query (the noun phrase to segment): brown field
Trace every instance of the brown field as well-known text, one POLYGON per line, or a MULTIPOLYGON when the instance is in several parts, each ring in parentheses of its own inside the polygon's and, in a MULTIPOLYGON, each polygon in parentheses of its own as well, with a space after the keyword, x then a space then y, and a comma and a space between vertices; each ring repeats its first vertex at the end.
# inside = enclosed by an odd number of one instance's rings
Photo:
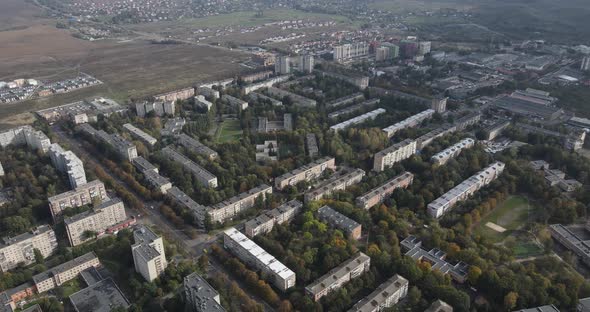
POLYGON ((0 31, 11 29, 22 28, 39 23, 40 19, 45 17, 44 11, 32 4, 28 3, 23 0, 0 0, 0 31))

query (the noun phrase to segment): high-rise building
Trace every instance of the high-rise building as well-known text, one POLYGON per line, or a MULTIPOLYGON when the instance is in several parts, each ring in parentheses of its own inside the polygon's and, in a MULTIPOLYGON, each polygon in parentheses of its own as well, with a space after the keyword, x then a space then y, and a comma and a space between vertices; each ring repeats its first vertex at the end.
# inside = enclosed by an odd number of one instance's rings
POLYGON ((188 311, 203 312, 223 312, 226 310, 221 306, 219 293, 202 277, 195 272, 184 278, 183 283, 184 297, 188 311))
POLYGON ((108 228, 126 220, 125 208, 122 200, 118 198, 113 198, 96 206, 91 210, 63 219, 71 246, 76 246, 81 244, 97 235, 102 235, 108 228))
POLYGON ((446 107, 448 98, 446 97, 436 97, 432 99, 432 101, 431 108, 438 113, 442 113, 446 111, 446 107))
POLYGON ((423 56, 431 52, 431 42, 429 41, 422 41, 420 42, 419 43, 418 50, 418 54, 422 56, 423 56))
POLYGON ((17 145, 26 145, 30 148, 34 150, 40 150, 43 152, 47 152, 51 144, 50 139, 41 131, 36 130, 30 126, 26 125, 8 130, 0 133, 0 146, 5 147, 12 144, 17 145))
POLYGON ((4 237, 0 242, 0 271, 5 272, 15 268, 20 264, 29 265, 36 261, 34 250, 38 250, 43 257, 47 257, 51 255, 57 250, 58 244, 54 231, 47 225, 42 225, 28 232, 12 237, 4 237))
POLYGON ((276 59, 275 66, 275 73, 281 75, 285 75, 290 74, 291 70, 290 57, 288 56, 281 56, 276 59))
POLYGON ((55 143, 49 147, 48 153, 51 159, 53 164, 58 171, 62 172, 67 173, 70 186, 74 189, 78 187, 87 183, 86 176, 84 168, 83 163, 74 153, 70 151, 65 151, 59 144, 55 143))
POLYGON ((299 58, 299 69, 301 72, 308 73, 312 73, 314 68, 315 63, 314 56, 310 55, 301 55, 299 58))
POLYGON ((163 273, 167 266, 163 241, 162 237, 157 235, 150 229, 147 226, 141 225, 133 232, 135 244, 132 247, 132 252, 136 271, 142 275, 146 280, 150 282, 159 277, 163 273))
POLYGON ((164 115, 174 116, 175 112, 175 101, 172 100, 168 101, 145 102, 135 103, 136 111, 138 117, 143 118, 149 113, 153 111, 156 116, 166 116, 164 115))
POLYGON ((378 62, 380 62, 391 59, 390 53, 391 53, 390 49, 387 47, 377 47, 375 51, 375 60, 378 62))
POLYGON ((582 60, 580 69, 583 71, 590 71, 590 56, 585 56, 582 60))
POLYGON ((369 44, 362 42, 358 42, 360 43, 345 44, 338 46, 333 47, 333 55, 334 61, 339 62, 346 62, 356 58, 358 58, 369 55, 369 44))
POLYGON ((110 134, 102 130, 97 130, 88 123, 77 126, 81 131, 92 137, 96 140, 104 143, 111 146, 121 157, 129 161, 138 156, 137 150, 135 145, 127 140, 121 136, 117 134, 110 134))
POLYGON ((392 43, 386 42, 385 42, 381 44, 382 49, 383 48, 388 48, 389 50, 389 57, 392 59, 398 58, 399 57, 400 49, 398 45, 392 43))

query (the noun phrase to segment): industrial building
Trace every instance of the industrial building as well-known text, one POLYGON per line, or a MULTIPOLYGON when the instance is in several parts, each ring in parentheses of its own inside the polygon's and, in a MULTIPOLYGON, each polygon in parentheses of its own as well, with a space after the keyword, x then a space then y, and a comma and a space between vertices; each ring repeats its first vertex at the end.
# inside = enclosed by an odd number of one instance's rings
POLYGON ((305 291, 313 300, 317 302, 323 297, 336 290, 340 289, 345 284, 353 279, 358 277, 370 269, 370 257, 360 251, 359 253, 347 260, 318 279, 311 284, 305 287, 305 291))
POLYGON ((267 211, 255 218, 246 222, 245 225, 245 234, 252 238, 259 234, 269 233, 273 229, 275 225, 286 223, 292 220, 295 216, 301 212, 303 204, 297 200, 292 200, 272 210, 267 211))
POLYGON ((372 293, 355 304, 348 312, 379 312, 387 308, 390 308, 407 296, 409 285, 409 281, 403 277, 396 274, 385 282, 378 286, 376 290, 372 292, 372 293))
POLYGON ((59 171, 67 174, 70 186, 75 189, 87 183, 86 174, 84 168, 83 162, 71 151, 65 151, 59 144, 55 143, 49 147, 48 153, 51 159, 53 164, 56 168, 59 171))
POLYGON ((169 159, 182 165, 183 168, 188 171, 202 184, 207 187, 217 188, 218 184, 217 177, 193 161, 169 147, 166 147, 161 150, 161 153, 169 159))
POLYGON ((224 247, 230 251, 249 266, 262 272, 261 276, 265 276, 274 286, 283 291, 295 286, 296 278, 295 273, 239 231, 232 227, 224 231, 224 247))
POLYGON ((355 117, 351 119, 347 120, 335 125, 331 126, 330 129, 336 131, 340 131, 352 126, 360 124, 369 120, 374 120, 378 116, 386 112, 386 110, 382 108, 378 108, 378 109, 372 111, 355 117))
POLYGON ((356 206, 367 210, 376 205, 381 203, 394 192, 397 188, 406 188, 413 183, 414 174, 407 171, 399 175, 388 181, 382 185, 369 191, 361 196, 356 198, 356 206))
POLYGON ((310 182, 320 177, 324 171, 328 169, 335 170, 336 168, 335 163, 335 159, 332 157, 325 157, 320 159, 316 160, 311 163, 298 168, 292 171, 275 178, 275 187, 280 190, 288 186, 294 186, 301 181, 305 181, 310 182))
POLYGON ((505 129, 510 126, 511 122, 508 120, 500 120, 485 128, 484 129, 484 130, 486 136, 485 140, 493 140, 499 136, 502 132, 505 129))
POLYGON ((254 206, 257 198, 265 199, 267 194, 272 194, 272 187, 264 184, 231 198, 210 207, 207 212, 209 215, 212 222, 217 222, 222 223, 233 218, 242 212, 254 206))
POLYGON ((318 219, 323 222, 344 232, 348 238, 351 238, 356 240, 360 238, 362 233, 362 228, 361 224, 346 216, 328 206, 324 206, 318 209, 318 219))
POLYGON ((401 161, 407 159, 416 153, 416 148, 417 144, 415 140, 407 139, 403 141, 395 144, 375 154, 374 161, 373 170, 377 172, 383 171, 387 168, 392 166, 396 163, 401 161))
POLYGON ((81 244, 87 241, 103 234, 110 227, 124 221, 127 217, 125 212, 125 208, 122 200, 118 198, 114 198, 99 204, 92 209, 64 219, 64 223, 70 244, 73 247, 81 244))
POLYGON ((328 114, 328 118, 333 119, 343 116, 351 114, 362 109, 372 107, 380 103, 380 99, 376 98, 378 99, 373 99, 362 102, 345 108, 328 114))
POLYGON ((209 312, 224 312, 226 311, 221 305, 219 293, 202 277, 195 272, 194 272, 184 278, 183 283, 183 295, 188 311, 209 312))
POLYGON ((443 165, 451 159, 459 155, 462 150, 470 148, 475 145, 475 140, 471 138, 465 138, 459 142, 432 156, 431 161, 436 164, 443 165))
POLYGON ((61 220, 61 216, 63 211, 68 208, 73 208, 93 203, 95 200, 101 202, 108 198, 103 182, 99 180, 94 180, 83 185, 73 190, 50 197, 48 199, 50 211, 54 222, 61 220))
POLYGON ((502 95, 497 97, 491 104, 498 109, 508 111, 514 114, 543 119, 548 120, 554 120, 560 117, 564 113, 563 110, 555 107, 540 103, 537 101, 528 97, 519 96, 516 94, 511 95, 502 95))
POLYGON ((422 242, 417 237, 410 235, 400 242, 400 244, 406 251, 405 255, 410 257, 417 261, 428 262, 431 266, 432 270, 437 270, 443 274, 449 274, 456 282, 463 283, 466 281, 468 273, 469 265, 460 261, 453 265, 446 260, 446 253, 437 248, 433 248, 429 252, 422 248, 422 242))
POLYGON ((439 218, 451 209, 458 202, 466 199, 472 195, 477 191, 497 178, 503 171, 505 167, 504 163, 498 161, 493 163, 481 171, 477 173, 453 188, 432 202, 427 206, 428 214, 434 218, 439 218))
POLYGON ((3 272, 13 269, 20 265, 29 265, 35 262, 35 250, 38 250, 44 258, 51 256, 57 249, 58 245, 55 233, 49 225, 41 225, 32 230, 13 237, 3 237, 0 243, 0 271, 3 272))
POLYGON ((157 139, 156 139, 150 135, 138 128, 129 123, 123 125, 123 127, 129 131, 133 136, 152 147, 157 143, 157 139))
POLYGON ((366 173, 361 169, 342 168, 341 170, 333 174, 331 177, 324 181, 314 188, 306 193, 305 193, 304 197, 304 201, 308 202, 321 199, 327 196, 330 196, 333 192, 345 190, 348 187, 355 184, 360 182, 366 173))
POLYGON ((58 287, 67 282, 78 277, 82 271, 92 267, 96 267, 100 266, 100 262, 95 253, 91 251, 81 256, 33 276, 33 281, 38 293, 42 293, 58 287))
POLYGON ((165 270, 168 264, 166 259, 163 241, 162 237, 157 235, 145 225, 141 225, 136 228, 133 233, 134 237, 134 245, 131 246, 134 262, 135 270, 143 276, 146 281, 150 282, 159 277, 165 270))
POLYGON ((387 135, 390 139, 394 134, 403 129, 408 128, 415 127, 419 125, 423 121, 433 116, 436 111, 432 109, 428 109, 401 121, 393 125, 383 129, 382 129, 387 135))

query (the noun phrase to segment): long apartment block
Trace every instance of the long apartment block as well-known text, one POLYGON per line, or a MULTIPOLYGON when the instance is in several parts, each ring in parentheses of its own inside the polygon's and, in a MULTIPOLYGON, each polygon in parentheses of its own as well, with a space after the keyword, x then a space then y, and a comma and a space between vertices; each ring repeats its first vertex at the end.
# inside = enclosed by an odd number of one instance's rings
POLYGON ((386 110, 382 108, 379 108, 374 110, 339 123, 330 127, 331 130, 338 131, 344 130, 352 126, 360 124, 369 120, 374 120, 378 116, 386 112, 386 110))
POLYGON ((423 135, 416 139, 416 149, 421 150, 432 143, 434 140, 443 136, 457 131, 457 127, 453 125, 444 125, 423 135))
POLYGON ((176 162, 182 165, 186 170, 190 171, 195 178, 202 184, 207 187, 216 188, 218 185, 217 177, 208 171, 185 156, 181 154, 173 149, 169 147, 162 148, 162 153, 171 160, 176 162))
MULTIPOLYGON (((584 240, 579 236, 570 230, 566 227, 560 224, 554 224, 549 227, 550 228, 551 236, 557 241, 571 251, 582 260, 585 264, 590 265, 590 240, 584 240)), ((588 227, 585 228, 588 230, 588 227)))
POLYGON ((266 276, 269 281, 279 289, 283 291, 295 286, 296 278, 295 273, 239 231, 232 227, 224 232, 224 247, 229 250, 248 265, 263 272, 262 276, 266 276))
POLYGON ((130 161, 138 156, 137 150, 135 145, 124 138, 117 134, 110 134, 102 130, 97 130, 89 124, 86 123, 78 126, 81 131, 106 144, 111 146, 121 157, 130 161))
POLYGON ((484 186, 487 185, 497 178, 503 171, 505 167, 505 164, 501 162, 496 162, 472 176, 429 204, 428 204, 427 208, 429 215, 435 218, 439 218, 452 208, 456 204, 461 201, 466 199, 484 186))
POLYGON ((194 272, 184 278, 183 283, 183 289, 184 297, 189 307, 189 311, 212 312, 224 312, 226 311, 221 304, 219 294, 206 280, 197 273, 194 272))
POLYGON ((54 222, 61 220, 61 216, 63 211, 68 208, 73 208, 90 204, 94 201, 102 202, 102 201, 108 199, 104 184, 99 180, 94 180, 83 185, 73 190, 53 196, 48 199, 50 211, 54 222))
POLYGON ((347 260, 337 267, 333 269, 306 287, 305 286, 305 291, 313 300, 317 302, 324 296, 335 290, 339 289, 345 284, 353 279, 358 277, 370 269, 370 257, 360 251, 358 254, 347 260))
POLYGON ((397 189, 400 188, 406 188, 412 184, 414 176, 411 172, 405 172, 401 174, 388 181, 382 185, 369 191, 356 199, 356 206, 367 210, 376 205, 381 203, 397 189))
POLYGON ((422 242, 417 237, 410 235, 400 242, 400 244, 407 252, 404 254, 412 258, 416 261, 426 262, 430 264, 432 269, 440 272, 443 274, 448 274, 457 282, 462 283, 466 281, 469 269, 469 265, 460 261, 452 264, 446 260, 446 253, 436 248, 434 248, 429 251, 422 248, 422 242))
POLYGON ((459 142, 432 156, 431 161, 436 164, 441 165, 445 164, 447 162, 451 159, 458 156, 462 150, 470 148, 475 145, 475 140, 471 138, 465 138, 459 142))
POLYGON ((337 191, 344 190, 350 186, 359 183, 362 179, 366 173, 362 169, 342 168, 341 170, 335 173, 329 178, 321 183, 313 189, 307 192, 304 196, 304 201, 308 202, 321 199, 332 194, 337 191))
POLYGON ((417 144, 415 140, 407 139, 403 141, 395 144, 375 154, 374 161, 373 170, 377 172, 383 171, 387 168, 392 166, 396 163, 404 160, 409 158, 416 153, 416 148, 417 144))
POLYGON ((129 123, 127 123, 122 126, 131 133, 134 137, 151 146, 153 146, 157 143, 157 139, 156 139, 147 133, 129 123))
POLYGON ((118 198, 113 198, 96 206, 91 210, 63 219, 71 246, 76 246, 81 244, 90 239, 94 238, 93 235, 87 235, 91 232, 97 235, 101 235, 110 227, 126 220, 125 208, 122 200, 118 198))
POLYGON ((387 135, 389 139, 399 131, 403 129, 415 127, 419 125, 423 121, 433 116, 435 112, 433 109, 428 109, 401 121, 394 124, 386 128, 382 129, 387 135))
POLYGON ((270 96, 281 99, 287 97, 291 99, 295 106, 306 107, 314 107, 318 104, 315 100, 307 98, 291 92, 274 87, 268 87, 267 92, 270 96))
POLYGON ((53 164, 59 172, 67 173, 70 186, 74 189, 78 187, 87 183, 87 181, 83 163, 72 151, 65 151, 59 144, 55 143, 49 147, 48 153, 51 159, 53 164))
POLYGON ((237 215, 242 212, 253 207, 256 203, 256 199, 260 197, 264 200, 268 194, 272 194, 272 187, 264 184, 248 191, 221 202, 209 208, 207 212, 209 215, 212 222, 218 222, 222 223, 228 220, 230 220, 237 215))
POLYGON ((335 159, 331 157, 324 157, 326 158, 319 159, 308 164, 298 168, 292 171, 275 178, 275 187, 280 190, 288 186, 294 186, 298 183, 302 181, 307 181, 309 182, 320 177, 323 172, 327 169, 331 169, 333 170, 336 168, 335 163, 335 159))
POLYGON ((396 274, 385 282, 378 286, 376 290, 366 297, 355 304, 348 312, 378 312, 395 305, 407 295, 409 286, 409 281, 405 278, 396 274))
POLYGON ((208 208, 196 202, 189 196, 177 187, 174 186, 167 190, 166 195, 175 203, 188 209, 191 213, 197 225, 202 228, 206 224, 204 224, 207 213, 208 208))
POLYGON ((256 235, 268 233, 277 225, 289 222, 298 214, 302 211, 303 204, 297 200, 292 200, 272 210, 265 212, 257 217, 245 223, 245 234, 253 239, 256 235))
POLYGON ((380 103, 380 99, 376 98, 377 99, 373 99, 369 100, 338 110, 328 114, 328 118, 333 119, 346 115, 351 114, 357 111, 361 110, 365 108, 372 107, 380 103))
POLYGON ((28 265, 36 262, 34 250, 36 249, 45 257, 52 255, 57 249, 58 245, 55 233, 48 224, 37 227, 30 231, 13 237, 4 237, 0 242, 0 271, 5 272, 15 268, 20 264, 28 265))
POLYGON ((189 150, 190 150, 206 157, 210 160, 214 160, 214 159, 218 158, 218 153, 210 148, 206 146, 199 141, 183 133, 175 135, 178 144, 189 150))
POLYGON ((69 281, 78 277, 82 271, 92 267, 96 267, 100 266, 100 261, 93 251, 67 262, 52 268, 46 271, 33 276, 33 281, 38 293, 42 293, 55 288, 69 281))
POLYGON ((339 98, 330 102, 326 103, 326 107, 331 108, 351 104, 365 99, 364 94, 360 92, 339 98))
POLYGON ((323 222, 344 232, 347 237, 354 239, 359 239, 361 235, 362 231, 362 227, 359 223, 328 206, 324 206, 318 209, 318 219, 323 222))

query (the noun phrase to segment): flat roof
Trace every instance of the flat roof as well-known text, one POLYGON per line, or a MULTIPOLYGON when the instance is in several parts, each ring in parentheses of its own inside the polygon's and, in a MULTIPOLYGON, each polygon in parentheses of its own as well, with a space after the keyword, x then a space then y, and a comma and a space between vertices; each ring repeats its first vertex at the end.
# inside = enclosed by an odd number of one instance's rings
POLYGON ((52 228, 48 225, 42 225, 35 228, 30 231, 23 233, 13 237, 3 237, 1 242, 0 243, 0 248, 3 248, 10 245, 16 244, 47 232, 52 231, 52 228))
POLYGON ((36 284, 49 278, 53 276, 61 273, 66 271, 97 258, 96 254, 92 251, 81 256, 69 261, 54 267, 48 270, 33 276, 33 280, 36 284))
POLYGON ((340 280, 344 276, 348 274, 352 271, 361 266, 364 266, 366 262, 370 261, 370 257, 360 251, 359 253, 344 262, 321 277, 305 288, 309 293, 316 294, 322 291, 326 288, 332 288, 332 285, 340 280))
POLYGON ((360 223, 357 222, 326 205, 318 209, 318 216, 322 221, 326 221, 333 226, 346 231, 351 232, 360 226, 360 223))
POLYGON ((348 311, 351 312, 373 312, 377 306, 380 306, 392 296, 404 287, 408 288, 409 282, 406 278, 396 274, 385 282, 380 285, 369 295, 358 302, 348 311))
POLYGON ((115 283, 111 278, 107 278, 96 283, 71 295, 69 298, 75 310, 79 312, 109 312, 118 307, 126 309, 130 306, 130 303, 115 283))

